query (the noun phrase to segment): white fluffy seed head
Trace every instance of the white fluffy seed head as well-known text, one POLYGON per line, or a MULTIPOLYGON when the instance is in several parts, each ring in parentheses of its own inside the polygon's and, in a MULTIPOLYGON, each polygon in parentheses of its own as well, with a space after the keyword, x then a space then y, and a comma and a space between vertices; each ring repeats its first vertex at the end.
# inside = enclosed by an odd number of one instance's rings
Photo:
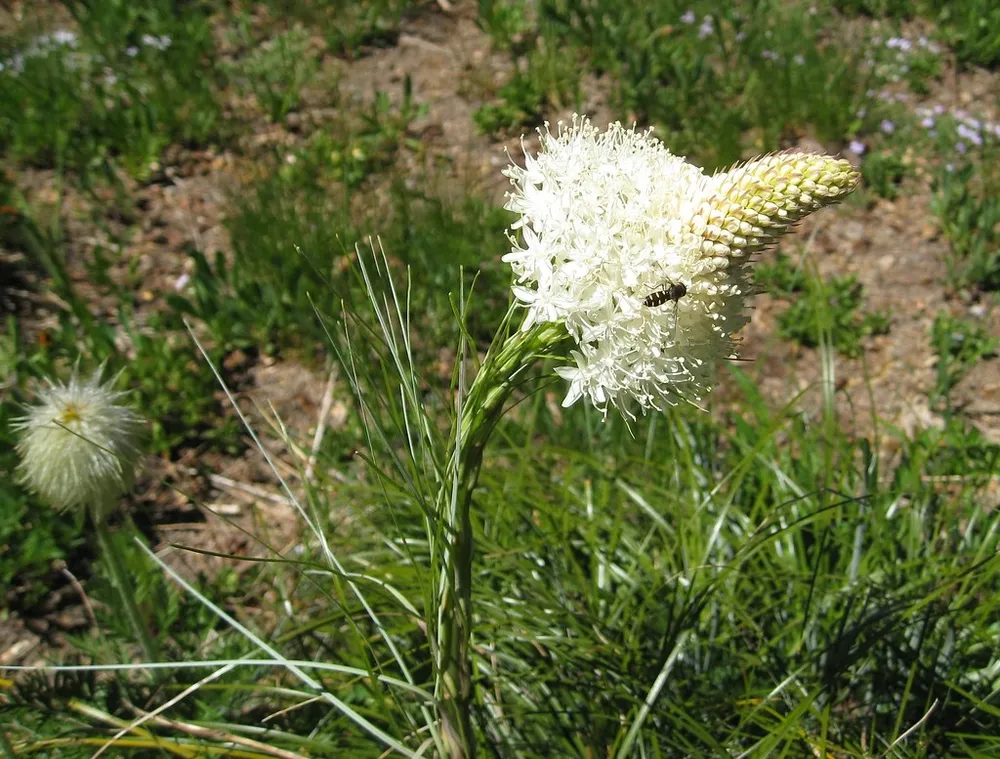
POLYGON ((752 289, 747 254, 766 246, 804 215, 849 193, 858 175, 845 161, 800 154, 772 155, 714 177, 670 152, 650 134, 613 124, 603 132, 576 116, 571 125, 559 125, 556 134, 540 129, 541 147, 537 156, 526 155, 524 167, 510 165, 504 172, 514 187, 504 207, 519 215, 511 230, 521 233, 504 259, 513 267, 515 296, 528 310, 522 328, 541 322, 562 322, 576 341, 575 365, 556 370, 570 383, 564 406, 586 396, 603 412, 613 405, 629 416, 685 401, 697 404, 713 385, 713 368, 718 360, 736 357, 736 333, 748 320, 744 308, 752 289), (650 297, 673 286, 684 285, 681 298, 650 297), (803 197, 807 186, 815 197, 803 197))
POLYGON ((22 482, 56 508, 89 507, 100 515, 113 506, 115 499, 132 486, 144 432, 144 423, 140 416, 123 404, 124 393, 112 389, 113 381, 101 384, 102 370, 97 370, 88 380, 81 380, 75 371, 66 384, 49 382, 39 393, 38 403, 14 423, 20 434, 17 449, 21 457, 19 475, 22 482))

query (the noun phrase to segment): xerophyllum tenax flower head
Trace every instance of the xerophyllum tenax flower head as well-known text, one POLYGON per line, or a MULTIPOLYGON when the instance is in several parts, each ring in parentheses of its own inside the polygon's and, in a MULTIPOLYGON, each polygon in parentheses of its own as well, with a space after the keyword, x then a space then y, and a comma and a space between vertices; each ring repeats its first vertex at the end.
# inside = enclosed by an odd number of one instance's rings
POLYGON ((613 405, 633 419, 635 406, 643 412, 684 401, 696 404, 711 389, 714 363, 736 356, 736 332, 747 322, 746 299, 752 292, 749 258, 811 212, 845 197, 857 184, 859 173, 845 160, 800 153, 772 154, 712 176, 668 151, 650 132, 637 132, 614 123, 601 132, 584 119, 574 118, 572 125, 540 130, 541 147, 537 156, 526 155, 524 168, 512 164, 504 172, 514 187, 504 207, 520 216, 511 227, 521 235, 504 259, 513 266, 515 296, 527 309, 523 329, 545 322, 561 322, 576 341, 575 366, 556 369, 570 384, 564 407, 585 395, 603 412, 613 405))
POLYGON ((100 368, 88 380, 81 380, 75 370, 67 384, 51 383, 40 391, 38 404, 15 422, 15 429, 21 433, 17 448, 21 458, 19 469, 20 478, 27 486, 56 508, 62 509, 79 506, 90 507, 97 515, 109 510, 117 497, 132 486, 144 431, 143 419, 122 402, 126 393, 112 390, 113 380, 102 385, 100 368))

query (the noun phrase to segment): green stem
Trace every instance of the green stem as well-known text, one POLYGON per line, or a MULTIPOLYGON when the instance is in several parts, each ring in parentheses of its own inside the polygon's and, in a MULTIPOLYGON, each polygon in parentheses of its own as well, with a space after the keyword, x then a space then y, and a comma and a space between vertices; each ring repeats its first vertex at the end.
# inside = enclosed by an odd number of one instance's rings
POLYGON ((122 611, 127 618, 143 651, 146 661, 151 662, 159 661, 158 649, 150 634, 136 603, 134 590, 128 576, 123 559, 108 529, 106 520, 101 509, 95 508, 91 513, 101 553, 113 585, 119 597, 122 611))
POLYGON ((473 620, 472 607, 472 570, 474 546, 471 512, 473 494, 479 478, 485 447, 522 372, 537 358, 546 355, 568 335, 561 325, 545 324, 510 336, 498 350, 487 355, 469 391, 459 425, 459 430, 448 459, 455 468, 455 478, 446 481, 439 500, 448 532, 448 547, 445 580, 439 591, 438 668, 443 736, 451 759, 473 759, 477 753, 472 723, 472 709, 474 701, 471 638, 473 620))

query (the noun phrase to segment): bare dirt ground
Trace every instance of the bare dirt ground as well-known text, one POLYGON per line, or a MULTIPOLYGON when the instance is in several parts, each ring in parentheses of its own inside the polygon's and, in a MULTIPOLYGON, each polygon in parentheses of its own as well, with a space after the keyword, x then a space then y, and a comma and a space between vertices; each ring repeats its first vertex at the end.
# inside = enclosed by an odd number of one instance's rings
MULTIPOLYGON (((938 311, 983 318, 1000 335, 997 306, 989 300, 964 300, 947 291, 944 258, 948 247, 928 209, 929 177, 919 175, 921 157, 913 156, 919 172, 895 201, 852 203, 814 215, 781 247, 796 258, 803 243, 822 275, 853 273, 863 283, 870 307, 892 311, 890 334, 869 339, 862 359, 836 359, 837 402, 845 420, 860 434, 869 434, 873 409, 884 423, 910 430, 940 423, 927 404, 936 362, 930 346, 930 327, 938 311)), ((327 57, 327 73, 339 80, 340 97, 363 102, 380 90, 401 98, 403 77, 411 77, 414 99, 428 110, 410 129, 424 146, 422 152, 402 152, 396 169, 444 196, 473 191, 500 200, 508 184, 499 171, 509 159, 521 160, 520 138, 498 142, 477 133, 472 118, 485 82, 501 82, 510 64, 491 50, 489 40, 475 25, 475 2, 465 0, 446 12, 434 6, 403 23, 397 44, 350 62, 327 57)), ((122 271, 131 263, 142 282, 135 296, 144 309, 154 309, 182 281, 190 263, 184 246, 212 253, 230 251, 224 221, 232 193, 252 171, 263 150, 300 143, 310 124, 321 123, 330 109, 323 92, 308 93, 307 106, 283 127, 270 125, 259 112, 238 146, 218 152, 170 149, 152 183, 130 186, 136 205, 123 217, 107 220, 111 231, 128 234, 122 271)), ((131 507, 156 528, 151 536, 161 549, 174 542, 237 555, 261 552, 238 527, 254 530, 269 526, 271 543, 289 549, 298 539, 297 516, 280 493, 258 452, 236 459, 181 456, 177 461, 152 460, 131 507)), ((326 373, 295 364, 263 361, 247 367, 246 405, 271 403, 293 434, 308 447, 318 424, 342 426, 348 398, 344 382, 330 382, 326 373)), ((744 353, 753 363, 744 365, 777 409, 803 394, 798 407, 815 415, 822 409, 820 356, 777 337, 775 318, 783 303, 767 295, 760 296, 745 334, 744 353)), ((28 616, 7 618, 0 629, 0 663, 36 663, 46 659, 65 631, 87 627, 82 587, 55 569, 61 588, 28 616)), ((976 424, 991 439, 1000 443, 1000 373, 996 359, 980 364, 960 386, 958 394, 976 424)), ((998 102, 1000 74, 978 71, 944 76, 924 99, 911 97, 910 105, 974 106, 998 102)), ((73 257, 83 259, 95 245, 115 243, 84 211, 87 204, 70 193, 63 210, 73 257)), ((584 111, 598 124, 609 120, 605 82, 591 80, 585 88, 584 111)), ((22 178, 33 202, 52 200, 52 176, 39 172, 22 178)), ((215 570, 221 561, 174 552, 169 560, 193 572, 215 570)), ((304 456, 278 441, 269 444, 279 459, 299 465, 304 456)), ((50 320, 43 305, 26 323, 39 330, 50 320)), ((733 395, 724 382, 713 403, 721 409, 733 395)), ((114 307, 95 298, 94 307, 113 319, 114 307)), ((838 150, 803 140, 802 149, 838 150)), ((571 116, 568 109, 548 116, 552 122, 571 116)), ((296 466, 288 465, 294 487, 300 486, 296 466)), ((537 142, 529 132, 524 145, 532 150, 537 142)), ((87 289, 84 272, 78 271, 80 288, 87 289)), ((374 187, 376 202, 387 202, 374 187)), ((242 114, 247 104, 234 102, 242 114)))

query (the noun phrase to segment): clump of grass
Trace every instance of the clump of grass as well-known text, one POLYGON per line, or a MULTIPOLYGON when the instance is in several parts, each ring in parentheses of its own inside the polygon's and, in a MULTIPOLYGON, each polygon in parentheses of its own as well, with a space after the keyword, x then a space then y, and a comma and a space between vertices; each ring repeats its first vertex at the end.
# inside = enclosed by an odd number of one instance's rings
POLYGON ((756 274, 759 284, 779 297, 791 299, 791 304, 778 315, 779 330, 782 336, 806 347, 816 347, 827 340, 839 352, 849 357, 858 357, 863 349, 863 342, 866 337, 888 333, 891 322, 890 314, 884 311, 862 312, 864 301, 863 287, 853 275, 821 278, 798 266, 785 254, 778 254, 774 263, 758 265, 756 274))
POLYGON ((949 278, 954 286, 970 286, 988 290, 1000 290, 1000 198, 994 194, 996 187, 995 179, 983 173, 975 164, 970 163, 957 168, 951 164, 938 171, 933 187, 934 193, 931 203, 932 210, 938 217, 942 230, 950 245, 950 254, 947 260, 949 278))
POLYGON ((897 198, 900 186, 906 177, 912 174, 912 168, 903 158, 899 150, 894 147, 888 147, 872 151, 866 154, 862 163, 862 171, 866 187, 877 196, 891 200, 897 198))
POLYGON ((489 102, 476 109, 472 117, 482 133, 495 134, 526 126, 538 126, 544 119, 544 115, 552 110, 574 104, 578 107, 581 97, 579 64, 574 55, 564 49, 551 50, 546 48, 530 50, 523 60, 515 60, 515 70, 511 77, 497 92, 493 102, 489 102))
POLYGON ((934 351, 938 358, 935 388, 932 395, 942 403, 944 408, 948 408, 950 396, 953 390, 977 363, 987 357, 994 356, 1000 340, 991 336, 984 326, 944 314, 938 314, 935 318, 932 329, 931 340, 934 351))
POLYGON ((939 26, 941 36, 954 50, 959 61, 964 64, 991 67, 1000 62, 1000 8, 988 0, 927 0, 927 4, 939 26))
POLYGON ((231 66, 230 76, 241 88, 254 94, 257 101, 273 122, 282 122, 289 113, 297 109, 301 102, 302 90, 312 82, 319 70, 322 52, 313 48, 310 35, 302 26, 296 26, 254 46, 244 58, 231 66))
POLYGON ((328 0, 318 3, 307 0, 266 0, 265 4, 273 18, 281 21, 292 19, 314 30, 326 40, 327 47, 333 54, 351 58, 361 57, 371 50, 391 46, 398 38, 398 27, 405 14, 420 6, 413 0, 367 0, 361 3, 350 0, 328 0))

